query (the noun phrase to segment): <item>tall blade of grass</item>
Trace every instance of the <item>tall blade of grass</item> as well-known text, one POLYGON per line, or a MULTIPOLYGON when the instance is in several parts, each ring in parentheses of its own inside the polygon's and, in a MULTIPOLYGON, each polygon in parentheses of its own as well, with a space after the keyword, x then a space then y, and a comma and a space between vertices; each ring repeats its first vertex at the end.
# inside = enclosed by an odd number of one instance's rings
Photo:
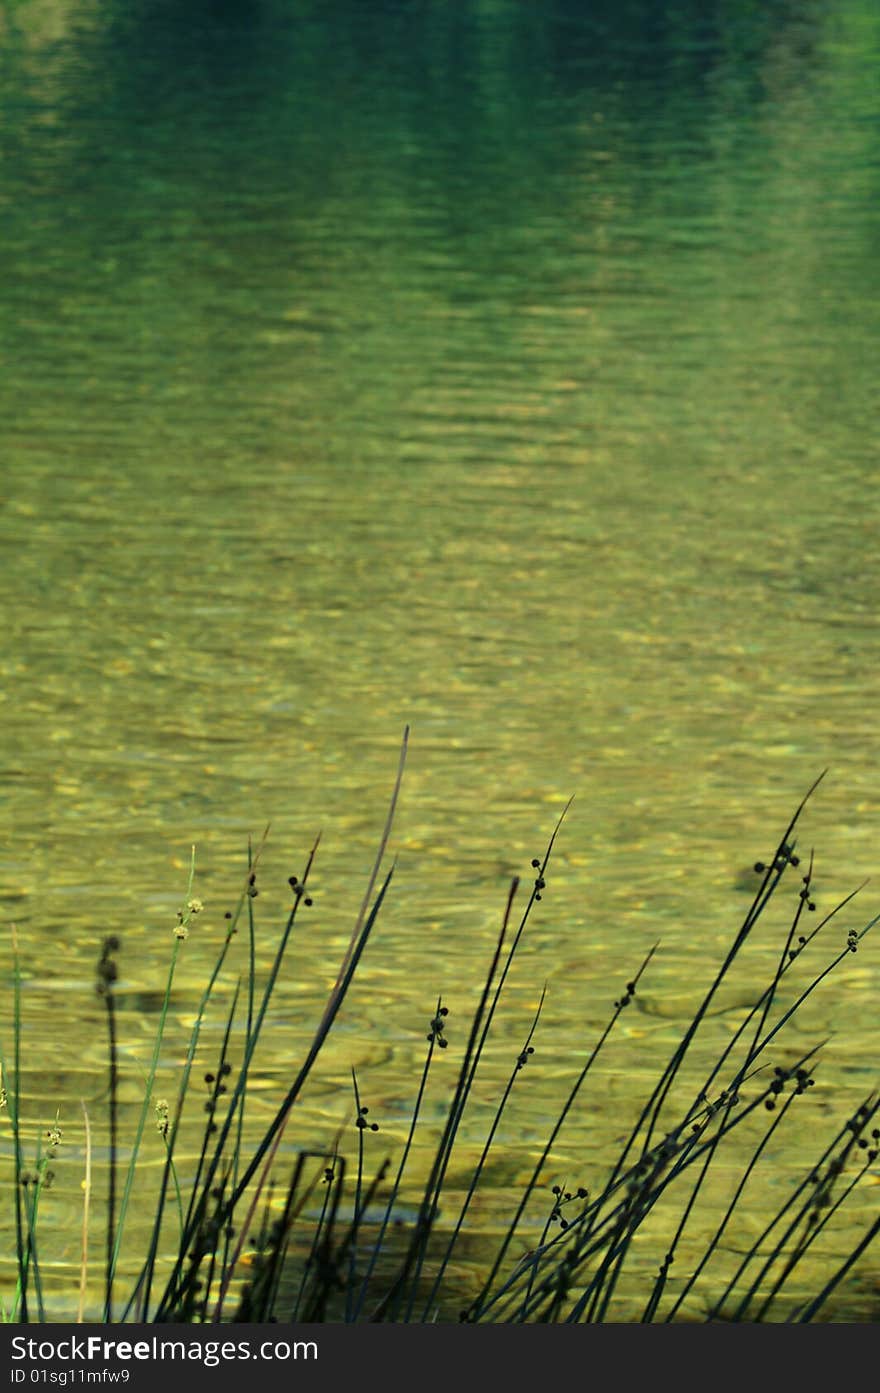
MULTIPOLYGON (((255 1031, 256 990, 256 929, 253 898, 250 892, 247 896, 248 927, 247 1005, 245 1027, 245 1041, 256 1040, 255 1031)), ((233 1167, 231 1175, 231 1183, 235 1188, 238 1178, 238 1169, 243 1146, 247 1093, 246 1089, 242 1091, 237 1113, 237 1132, 233 1155, 233 1167)), ((249 838, 248 847, 248 862, 249 874, 253 871, 254 861, 251 843, 249 838)), ((295 893, 297 882, 295 877, 291 877, 288 883, 295 893)), ((308 866, 312 864, 311 857, 308 866)))
POLYGON ((341 1006, 380 910, 393 876, 392 866, 381 887, 372 909, 361 929, 360 936, 347 960, 345 971, 332 990, 326 1009, 308 1050, 306 1057, 258 1148, 239 1180, 232 1202, 236 1202, 245 1191, 279 1129, 283 1126, 311 1071, 341 1006))
MULTIPOLYGON (((529 897, 517 928, 509 945, 503 967, 497 972, 503 942, 506 936, 514 902, 519 886, 519 877, 514 877, 509 891, 500 938, 473 1024, 462 1070, 447 1120, 445 1136, 440 1142, 445 1155, 434 1162, 438 1166, 435 1186, 437 1195, 423 1237, 423 1244, 427 1243, 439 1202, 439 1195, 458 1131, 506 980, 534 906, 541 898, 546 885, 545 876, 557 836, 573 801, 571 796, 564 806, 555 824, 542 859, 534 858, 531 866, 537 871, 529 897)), ((414 1296, 424 1256, 424 1250, 417 1262, 416 1278, 412 1288, 414 1296)))
MULTIPOLYGON (((532 867, 536 872, 531 891, 517 929, 511 941, 504 966, 498 978, 491 1005, 487 1011, 482 1033, 481 1050, 492 1023, 504 985, 535 903, 541 900, 546 883, 545 877, 556 840, 565 818, 574 800, 572 795, 563 807, 548 841, 543 857, 533 859, 532 867)), ((507 916, 511 912, 513 901, 519 887, 519 877, 515 877, 509 893, 507 916)))
POLYGON ((118 1140, 118 1056, 114 988, 118 972, 115 957, 120 941, 114 934, 105 939, 98 967, 98 991, 104 1002, 108 1036, 108 1065, 109 1073, 108 1092, 109 1138, 107 1214, 105 1273, 104 1323, 112 1323, 113 1283, 116 1250, 116 1199, 118 1140))
MULTIPOLYGON (((228 1013, 215 1072, 205 1074, 205 1082, 211 1087, 211 1094, 205 1106, 208 1114, 202 1138, 195 1176, 192 1182, 193 1196, 198 1192, 202 1173, 207 1164, 209 1148, 213 1146, 213 1136, 217 1129, 217 1124, 214 1119, 218 1105, 228 1090, 223 1080, 231 1074, 232 1067, 228 1059, 231 1035, 237 1009, 241 983, 236 984, 228 1013)), ((216 1250, 211 1254, 209 1274, 203 1285, 203 1320, 206 1319, 207 1304, 212 1287, 216 1255, 216 1250)), ((229 1226, 225 1225, 224 1234, 225 1250, 229 1247, 229 1226)), ((221 1295, 217 1309, 221 1308, 225 1286, 221 1284, 221 1295)))
MULTIPOLYGON (((246 1061, 239 1077, 246 1080, 265 1012, 261 1012, 259 1026, 255 1026, 256 992, 256 930, 254 910, 255 861, 250 837, 248 843, 248 879, 246 889, 248 917, 248 949, 247 1004, 245 1029, 246 1061)), ((220 1290, 213 1321, 221 1322, 224 1301, 248 1232, 255 1206, 253 1204, 233 1249, 231 1242, 232 1226, 227 1222, 224 1231, 225 1239, 220 1290)), ((247 1094, 246 1087, 241 1087, 230 1102, 229 1115, 237 1118, 229 1182, 232 1187, 236 1186, 243 1143, 247 1094)), ((263 1001, 268 1004, 279 970, 294 916, 293 911, 288 918, 287 931, 282 941, 263 1001)), ((303 889, 294 875, 288 882, 295 895, 294 911, 303 889)), ((283 1129, 271 1148, 264 1175, 267 1179, 283 1129)), ((305 874, 307 878, 317 850, 318 839, 313 846, 305 874)), ((205 1285, 206 1293, 213 1286, 210 1280, 205 1285)))
MULTIPOLYGON (((548 1237, 554 1222, 558 1222, 562 1233, 568 1228, 568 1220, 562 1217, 562 1206, 576 1197, 567 1191, 562 1183, 552 1187, 553 1203, 550 1211, 544 1223, 536 1251, 540 1252, 548 1243, 548 1237)), ((536 1269, 533 1265, 530 1270, 523 1295, 523 1302, 518 1315, 514 1313, 512 1317, 513 1321, 523 1318, 523 1314, 533 1293, 536 1269)), ((576 1193, 577 1198, 582 1200, 588 1198, 588 1192, 581 1186, 576 1193)))
POLYGON ((40 1141, 38 1139, 35 1156, 35 1168, 24 1187, 25 1191, 25 1209, 29 1266, 32 1275, 35 1299, 37 1304, 37 1318, 40 1323, 45 1323, 46 1317, 43 1295, 42 1278, 38 1253, 37 1222, 39 1203, 43 1186, 43 1178, 45 1171, 45 1162, 42 1157, 40 1141))
MULTIPOLYGON (((141 1292, 140 1321, 146 1323, 168 1185, 177 1183, 173 1176, 174 1156, 202 1025, 213 993, 238 928, 238 923, 245 901, 250 905, 252 878, 268 837, 267 827, 254 854, 248 857, 248 874, 227 928, 224 940, 198 1005, 179 1084, 173 1121, 166 1136, 166 1157, 160 1184, 160 1195, 145 1265, 138 1283, 141 1292)), ((169 1282, 173 1283, 182 1260, 187 1234, 191 1232, 196 1193, 193 1189, 182 1233, 178 1259, 169 1282)), ((254 957, 253 938, 251 933, 250 958, 252 983, 254 957)), ((126 1310, 126 1316, 134 1305, 132 1296, 126 1310)), ((149 1084, 146 1097, 148 1103, 150 1091, 149 1084)))
MULTIPOLYGON (((390 835, 404 771, 410 726, 405 726, 396 780, 377 854, 349 943, 304 1065, 296 1077, 272 1123, 234 1189, 229 1208, 230 1213, 252 1179, 267 1152, 273 1157, 290 1111, 314 1063, 345 996, 390 882, 393 869, 388 874, 371 912, 367 912, 390 835)), ((274 979, 264 995, 264 1004, 255 1029, 253 1043, 260 1027, 274 979)), ((298 905, 300 893, 295 899, 298 905)))
POLYGON ((84 1135, 85 1167, 83 1185, 83 1215, 81 1233, 81 1256, 79 1290, 76 1323, 82 1323, 84 1319, 88 1277, 88 1262, 89 1228, 91 1196, 91 1131, 89 1115, 85 1103, 81 1102, 84 1121, 84 1135))
MULTIPOLYGON (((248 937, 247 1009, 245 1031, 245 1061, 239 1079, 246 1080, 265 1011, 278 976, 294 917, 293 911, 289 916, 264 995, 264 1009, 260 1016, 260 1026, 255 1028, 256 984, 256 930, 254 909, 256 860, 250 836, 247 851, 248 876, 239 903, 236 920, 243 900, 247 903, 248 937)), ((213 1319, 215 1323, 221 1321, 224 1302, 240 1255, 244 1247, 263 1184, 267 1181, 280 1136, 279 1132, 247 1216, 239 1232, 235 1233, 229 1222, 223 1228, 223 1251, 220 1261, 220 1286, 213 1319), (232 1239, 234 1232, 236 1241, 233 1247, 232 1239)), ((235 1137, 227 1184, 235 1187, 243 1140, 247 1093, 246 1086, 236 1090, 229 1104, 229 1119, 235 1118, 235 1137)), ((230 1012, 218 1070, 229 1072, 228 1045, 241 984, 239 980, 230 1012)), ((208 1296, 213 1289, 217 1254, 212 1252, 209 1259, 209 1271, 202 1285, 204 1293, 202 1319, 206 1321, 208 1296)), ((206 1155, 209 1131, 217 1131, 214 1123, 205 1133, 196 1176, 191 1188, 192 1201, 199 1194, 199 1179, 206 1155)), ((224 1141, 214 1148, 215 1160, 212 1167, 215 1172, 230 1130, 227 1125, 224 1129, 224 1141)), ((317 838, 308 861, 304 879, 308 877, 317 849, 317 838)), ((291 888, 298 886, 296 876, 289 880, 291 888)), ((188 1221, 193 1216, 192 1202, 188 1212, 188 1221)), ((269 833, 267 827, 260 850, 269 833)), ((295 907, 301 894, 295 894, 295 907)))
MULTIPOLYGON (((368 1292, 369 1282, 382 1251, 385 1235, 392 1218, 419 1120, 431 1064, 436 1047, 445 1048, 447 1042, 441 1031, 448 1011, 442 1004, 442 998, 438 998, 436 1009, 430 1024, 427 1052, 400 1161, 374 1245, 362 1281, 359 1294, 352 1311, 352 1321, 356 1322, 362 1309, 368 1292)), ((370 1319, 379 1319, 385 1307, 380 1304, 370 1319)))
MULTIPOLYGON (((268 1153, 271 1161, 293 1106, 325 1040, 345 996, 390 883, 393 868, 388 874, 371 911, 367 912, 390 835, 404 771, 409 731, 408 725, 404 731, 396 780, 378 851, 350 941, 304 1064, 297 1075, 274 1119, 233 1190, 226 1209, 228 1219, 268 1153)), ((249 1064, 275 982, 287 934, 285 933, 276 960, 276 966, 264 993, 262 1007, 248 1043, 246 1059, 220 1140, 217 1156, 224 1143, 239 1094, 243 1093, 249 1064)), ((295 887, 295 903, 288 922, 287 933, 291 927, 306 881, 305 875, 302 882, 295 887)), ((208 1181, 213 1178, 213 1168, 209 1168, 208 1181)), ((316 841, 309 867, 317 847, 316 841)))
MULTIPOLYGON (((267 1274, 258 1266, 254 1279, 243 1285, 233 1319, 233 1323, 263 1323, 274 1318, 274 1302, 277 1285, 275 1272, 267 1274), (273 1290, 268 1299, 265 1290, 268 1281, 273 1290)), ((273 1252, 270 1260, 273 1266, 279 1266, 279 1253, 282 1248, 286 1251, 286 1239, 297 1211, 295 1201, 306 1158, 303 1152, 298 1157, 288 1186, 283 1215, 279 1225, 284 1242, 276 1245, 273 1240, 273 1252)))
MULTIPOLYGON (((179 912, 169 968, 147 1078, 147 1084, 138 1120, 123 1189, 118 1222, 114 1222, 115 1217, 112 1203, 109 1209, 108 1251, 105 1308, 104 1318, 106 1323, 111 1323, 112 1288, 115 1271, 118 1264, 147 1115, 150 1105, 167 1019, 174 978, 181 947, 188 934, 190 922, 201 909, 201 904, 191 899, 195 868, 195 846, 191 851, 190 865, 183 910, 179 912)), ((111 1137, 111 1187, 115 1186, 115 1145, 117 1068, 115 1056, 111 1059, 111 1090, 110 1113, 111 1137)), ((112 990, 113 978, 104 981, 109 1031, 112 1035, 115 1029, 115 1017, 112 990)), ((102 964, 105 974, 112 969, 106 951, 102 964)), ((119 948, 118 939, 114 939, 115 951, 119 948)))
POLYGON ((364 1136, 367 1129, 378 1130, 377 1124, 366 1122, 368 1108, 361 1104, 356 1072, 353 1067, 351 1071, 355 1102, 358 1151, 353 1211, 348 1243, 349 1261, 348 1281, 346 1287, 346 1324, 351 1322, 355 1296, 356 1269, 358 1236, 363 1212, 362 1203, 362 1193, 364 1170, 364 1136))
MULTIPOLYGON (((207 1073, 204 1081, 210 1086, 211 1094, 204 1104, 207 1115, 192 1185, 192 1196, 187 1221, 191 1220, 194 1207, 193 1198, 199 1194, 203 1175, 207 1170, 217 1152, 217 1145, 213 1138, 219 1127, 213 1119, 222 1096, 228 1091, 222 1080, 230 1074, 231 1067, 228 1061, 229 1045, 236 1013, 241 985, 239 981, 235 987, 226 1020, 216 1071, 207 1073)), ((213 1171, 216 1175, 216 1164, 213 1171)))
POLYGON ((513 879, 509 892, 500 935, 474 1018, 459 1078, 423 1201, 413 1241, 414 1246, 406 1262, 415 1268, 406 1318, 410 1319, 427 1246, 439 1205, 439 1198, 459 1128, 506 979, 534 904, 541 899, 541 893, 545 887, 545 875, 556 838, 573 800, 570 798, 561 812, 550 838, 542 860, 534 859, 532 865, 537 871, 532 890, 500 972, 498 968, 519 883, 518 876, 513 879))
MULTIPOLYGON (((385 823, 372 869, 345 955, 341 964, 334 989, 337 993, 347 973, 361 936, 362 927, 373 895, 392 829, 403 778, 407 754, 410 729, 408 723, 404 729, 399 756, 396 778, 385 823)), ((328 1013, 332 1008, 333 992, 328 1002, 328 1013)))
POLYGON ((533 1051, 531 1043, 538 1025, 546 995, 546 984, 529 1030, 498 1104, 473 1175, 471 1179, 460 1211, 437 1271, 425 1305, 423 1320, 427 1320, 427 1314, 436 1299, 466 1218, 471 1203, 477 1190, 486 1163, 515 1082, 533 1051))
POLYGON ((20 1319, 24 1324, 29 1321, 28 1289, 30 1250, 25 1238, 25 1225, 23 1213, 25 1169, 20 1124, 21 1070, 21 968, 18 947, 17 929, 14 923, 11 928, 13 964, 13 1070, 9 1071, 5 1059, 1 1060, 6 1102, 13 1131, 17 1284, 10 1319, 20 1319))
MULTIPOLYGON (((264 1187, 271 1184, 271 1174, 278 1148, 286 1128, 282 1126, 277 1132, 264 1158, 262 1171, 252 1196, 244 1219, 240 1225, 235 1246, 231 1257, 227 1260, 213 1317, 214 1323, 219 1323, 222 1318, 223 1305, 239 1258, 249 1235, 258 1203, 264 1187)), ((230 1173, 230 1181, 234 1184, 233 1177, 238 1161, 238 1150, 236 1150, 233 1167, 230 1173)), ((288 1205, 292 1202, 292 1198, 288 1192, 288 1205)))
MULTIPOLYGON (((485 1035, 481 1036, 481 1028, 488 1006, 504 943, 517 884, 514 879, 508 899, 503 921, 489 969, 474 1016, 454 1092, 420 1204, 418 1215, 401 1271, 397 1292, 402 1296, 404 1283, 412 1277, 410 1293, 406 1306, 405 1323, 411 1320, 421 1271, 427 1247, 439 1205, 439 1198, 455 1138, 472 1083, 476 1064, 485 1035)), ((399 1302, 395 1301, 395 1313, 399 1308, 399 1302)))
POLYGON ((537 872, 532 890, 509 948, 504 965, 496 980, 498 965, 520 879, 514 878, 509 893, 500 937, 473 1023, 463 1065, 434 1164, 434 1173, 428 1185, 435 1189, 435 1197, 426 1205, 424 1199, 414 1238, 414 1254, 415 1274, 407 1315, 410 1319, 426 1247, 438 1208, 439 1196, 458 1130, 506 979, 534 904, 542 898, 541 893, 545 887, 545 874, 559 830, 573 801, 573 796, 566 803, 556 823, 542 859, 533 858, 532 865, 537 872))
POLYGON ((334 1253, 334 1233, 344 1190, 345 1172, 345 1157, 337 1155, 328 1179, 329 1193, 327 1205, 323 1206, 319 1226, 315 1233, 309 1260, 311 1268, 309 1275, 312 1286, 308 1301, 302 1312, 302 1322, 309 1323, 325 1319, 329 1298, 338 1285, 338 1267, 334 1253))
MULTIPOLYGON (((291 1183, 291 1191, 297 1190, 306 1159, 321 1159, 323 1166, 324 1196, 316 1224, 312 1234, 310 1249, 304 1260, 298 1288, 288 1320, 289 1325, 299 1323, 307 1286, 318 1262, 318 1254, 324 1239, 325 1230, 332 1225, 332 1217, 338 1208, 344 1183, 345 1161, 338 1151, 339 1135, 331 1151, 324 1153, 302 1151, 298 1156, 291 1183)), ((302 1201, 293 1212, 295 1217, 304 1209, 317 1183, 317 1178, 305 1191, 302 1201)))
POLYGON ((603 1049, 623 1011, 635 995, 637 987, 657 948, 656 943, 649 951, 632 980, 627 985, 626 992, 614 1005, 613 1013, 582 1067, 551 1130, 538 1161, 524 1190, 480 1292, 469 1307, 466 1318, 471 1321, 478 1321, 491 1303, 489 1293, 502 1265, 529 1201, 566 1121, 590 1072, 603 1049))
POLYGON ((286 1117, 310 1072, 341 1006, 390 883, 394 866, 388 873, 372 909, 368 910, 390 836, 404 772, 410 727, 404 729, 396 778, 383 831, 374 863, 351 937, 306 1060, 291 1086, 258 1150, 240 1179, 235 1191, 234 1200, 239 1198, 258 1169, 262 1155, 286 1117))

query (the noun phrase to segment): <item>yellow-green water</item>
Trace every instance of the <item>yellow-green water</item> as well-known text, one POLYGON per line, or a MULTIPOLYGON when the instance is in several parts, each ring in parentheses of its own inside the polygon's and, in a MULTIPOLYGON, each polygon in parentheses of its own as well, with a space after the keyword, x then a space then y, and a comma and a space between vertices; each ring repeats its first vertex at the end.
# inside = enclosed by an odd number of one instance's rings
MULTIPOLYGON (((759 14, 633 6, 585 20, 580 7, 284 5, 224 11, 46 3, 6 9, 0 238, 2 292, 4 923, 20 936, 29 1098, 36 1120, 61 1109, 80 1146, 79 1098, 100 1114, 103 1027, 92 978, 102 935, 120 933, 130 1090, 146 1066, 192 843, 205 913, 186 945, 172 1014, 177 1052, 244 870, 246 839, 272 824, 261 872, 261 931, 271 938, 318 831, 313 907, 280 990, 263 1063, 267 1082, 283 1080, 318 1017, 357 912, 387 808, 403 726, 412 726, 409 759, 391 846, 396 876, 332 1053, 309 1105, 330 1134, 351 1114, 350 1065, 377 1114, 404 1114, 438 992, 466 1031, 513 873, 527 877, 571 795, 543 898, 510 981, 507 1036, 516 1048, 548 981, 527 1116, 538 1137, 620 990, 653 942, 662 943, 625 1036, 646 1043, 643 1083, 680 1029, 747 906, 743 869, 769 852, 806 787, 829 769, 803 824, 824 909, 878 869, 876 344, 876 13, 864 2, 759 14)), ((869 939, 804 1018, 804 1038, 829 1034, 828 1074, 856 1094, 874 1086, 876 959, 869 939)), ((837 938, 880 908, 869 884, 837 938)), ((626 1107, 633 1073, 607 1062, 626 1107)), ((581 1121, 565 1161, 593 1140, 581 1121)), ((753 959, 758 976, 774 961, 769 941, 753 959)), ((76 1199, 78 1160, 64 1181, 76 1199)))

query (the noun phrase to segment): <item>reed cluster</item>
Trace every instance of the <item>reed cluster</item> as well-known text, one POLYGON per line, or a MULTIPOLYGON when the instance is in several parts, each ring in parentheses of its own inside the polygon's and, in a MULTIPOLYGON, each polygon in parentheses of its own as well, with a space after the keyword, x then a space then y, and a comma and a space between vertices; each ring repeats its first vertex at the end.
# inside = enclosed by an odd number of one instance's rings
MULTIPOLYGON (((352 1070, 352 1122, 328 1148, 295 1136, 293 1165, 289 1159, 294 1109, 334 1026, 392 883, 394 869, 382 872, 406 757, 405 735, 387 820, 361 907, 316 1031, 255 1144, 245 1122, 254 1057, 308 893, 317 842, 289 886, 292 901, 265 982, 257 989, 256 885, 262 844, 248 848, 246 876, 198 1007, 173 1098, 157 1097, 157 1077, 178 959, 202 903, 193 896, 193 867, 173 936, 171 960, 133 1136, 119 1134, 120 1024, 115 1002, 121 942, 109 935, 101 946, 96 983, 106 1019, 108 1152, 99 1193, 93 1178, 90 1117, 85 1112, 82 1244, 77 1317, 110 1322, 549 1322, 873 1319, 872 1305, 837 1305, 880 1229, 880 1204, 867 1205, 880 1147, 879 1096, 873 1091, 835 1120, 817 1116, 806 1131, 816 1146, 774 1185, 765 1184, 793 1115, 810 1106, 821 1044, 804 1045, 790 1026, 807 999, 826 985, 879 919, 839 933, 853 896, 822 916, 815 914, 812 858, 799 858, 795 832, 808 792, 766 863, 755 864, 755 896, 697 1006, 599 1173, 569 1186, 554 1174, 556 1147, 623 1015, 631 1010, 650 967, 653 948, 620 984, 606 1023, 585 1053, 555 1120, 509 1200, 501 1233, 481 1234, 473 1215, 507 1144, 504 1124, 515 1092, 519 1101, 529 1086, 529 1064, 540 1029, 543 997, 517 1051, 462 1183, 461 1142, 512 962, 546 882, 563 815, 524 879, 511 882, 441 1124, 423 1119, 437 1056, 447 1051, 447 1005, 441 996, 430 1003, 422 1068, 413 1080, 411 1110, 399 1154, 386 1155, 352 1070), (750 946, 791 882, 798 887, 776 943, 773 967, 706 1066, 693 1068, 720 989, 748 957, 750 946), (156 1128, 165 1150, 144 1249, 122 1263, 127 1222, 138 1199, 146 1136, 156 1128), (246 944, 247 966, 224 1014, 217 1053, 206 1071, 200 1039, 235 944, 246 944), (178 1158, 182 1124, 201 1112, 200 1147, 184 1183, 178 1158), (101 1303, 94 1306, 94 1232, 101 1234, 101 1303), (431 1160, 414 1181, 413 1155, 429 1138, 431 1160)), ((12 1160, 6 1188, 15 1235, 15 1287, 2 1294, 4 1318, 20 1322, 54 1320, 41 1256, 51 1241, 40 1214, 62 1136, 56 1119, 31 1149, 21 1098, 21 991, 17 960, 13 970, 11 1049, 2 1053, 4 1117, 12 1160)))

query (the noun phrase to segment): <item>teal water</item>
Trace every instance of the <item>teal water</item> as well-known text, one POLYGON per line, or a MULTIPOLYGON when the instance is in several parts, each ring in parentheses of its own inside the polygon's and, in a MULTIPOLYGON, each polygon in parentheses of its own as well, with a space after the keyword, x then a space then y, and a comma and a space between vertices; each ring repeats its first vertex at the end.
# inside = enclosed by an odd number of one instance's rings
MULTIPOLYGON (((393 887, 314 1112, 334 1129, 350 1110, 349 1052, 389 1112, 406 1108, 428 1018, 441 990, 462 1017, 473 1007, 512 873, 525 877, 571 795, 547 890, 511 984, 511 1040, 550 982, 535 1129, 552 1116, 563 1078, 651 943, 662 940, 633 1040, 685 1015, 745 909, 743 869, 768 853, 807 786, 829 769, 805 822, 824 909, 877 870, 878 479, 876 462, 878 15, 866 2, 784 8, 484 3, 408 4, 74 5, 44 1, 4 10, 0 188, 0 384, 3 473, 3 922, 18 926, 36 1110, 99 1097, 103 1043, 92 983, 102 934, 120 932, 132 1067, 145 1061, 193 843, 205 914, 187 944, 175 1020, 185 1026, 243 873, 247 838, 272 823, 260 881, 268 963, 287 888, 320 830, 312 918, 280 997, 264 1072, 277 1080, 316 1020, 357 912, 388 805, 404 725, 413 733, 391 851, 398 858, 393 887)), ((831 1059, 864 1085, 877 968, 867 945, 810 1023, 836 1032, 831 1059)), ((868 885, 857 927, 878 909, 868 885)))

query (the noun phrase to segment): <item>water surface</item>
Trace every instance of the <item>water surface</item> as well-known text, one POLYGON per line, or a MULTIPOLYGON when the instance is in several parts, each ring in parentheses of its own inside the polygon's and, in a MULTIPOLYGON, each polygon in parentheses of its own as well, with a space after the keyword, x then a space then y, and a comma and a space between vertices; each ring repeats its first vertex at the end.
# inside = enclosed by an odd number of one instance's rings
MULTIPOLYGON (((187 944, 175 1004, 179 1044, 244 871, 247 837, 272 827, 260 874, 264 968, 287 907, 287 884, 321 831, 311 916, 281 991, 265 1063, 267 1081, 282 1078, 317 1017, 356 916, 385 816, 404 726, 412 727, 408 764, 392 841, 396 877, 313 1109, 331 1131, 349 1115, 352 1056, 378 1111, 405 1115, 436 994, 448 996, 463 1038, 514 873, 528 879, 569 797, 548 884, 510 983, 508 1038, 518 1046, 544 980, 550 984, 528 1122, 538 1136, 621 987, 657 939, 644 1012, 622 1034, 667 1048, 748 905, 749 865, 770 851, 803 792, 827 768, 802 834, 815 847, 822 910, 877 870, 878 493, 876 464, 877 14, 862 1, 767 11, 671 5, 408 4, 79 5, 45 2, 6 8, 0 182, 3 523, 4 920, 19 932, 34 1109, 74 1111, 103 1090, 101 1017, 91 989, 102 935, 120 932, 131 1056, 144 1067, 193 843, 205 913, 187 944)), ((805 1026, 834 1031, 829 1068, 868 1088, 876 967, 867 944, 805 1026)), ((610 1061, 626 1107, 634 1074, 610 1061)), ((869 885, 856 927, 878 910, 869 885)), ((753 970, 774 961, 769 937, 753 970)))

